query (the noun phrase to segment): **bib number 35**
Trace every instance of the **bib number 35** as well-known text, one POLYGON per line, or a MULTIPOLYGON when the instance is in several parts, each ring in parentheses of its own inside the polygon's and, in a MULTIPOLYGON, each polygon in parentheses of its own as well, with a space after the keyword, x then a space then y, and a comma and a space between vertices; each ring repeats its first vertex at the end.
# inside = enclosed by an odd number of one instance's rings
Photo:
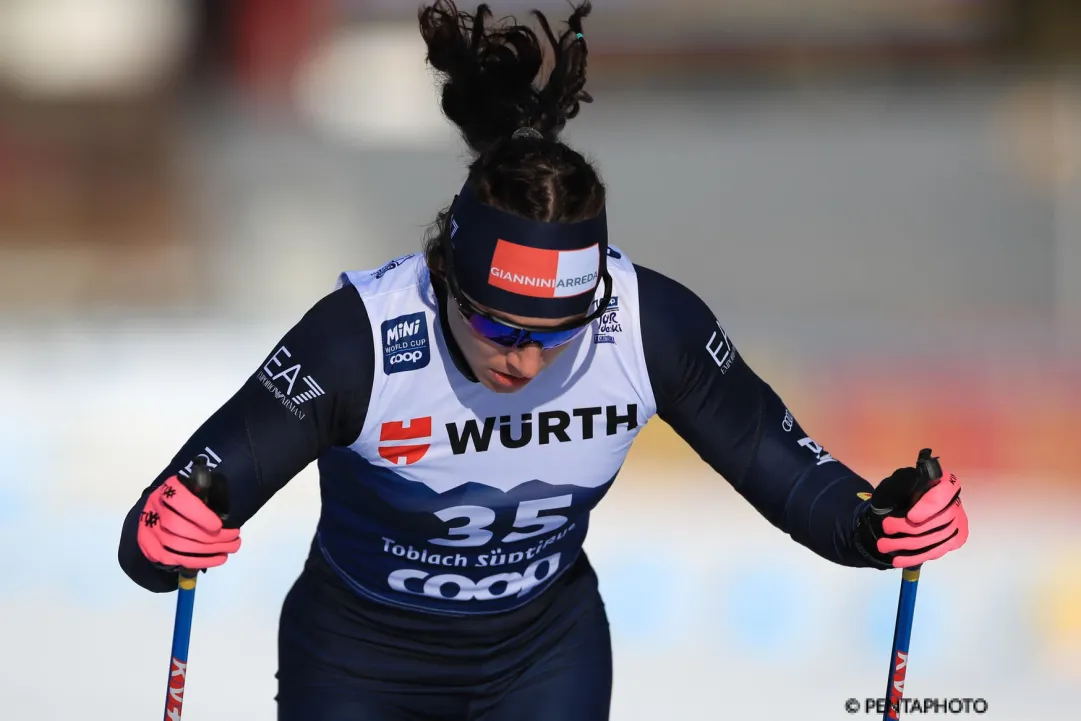
MULTIPOLYGON (((495 521, 496 513, 490 508, 472 505, 460 505, 434 512, 444 523, 463 519, 464 523, 448 529, 447 538, 428 539, 430 544, 448 547, 464 547, 483 546, 492 540, 494 533, 487 528, 495 521)), ((572 494, 524 501, 518 505, 513 525, 514 530, 503 537, 499 543, 512 543, 555 531, 564 525, 569 519, 565 516, 552 513, 540 515, 545 511, 571 507, 572 494)))

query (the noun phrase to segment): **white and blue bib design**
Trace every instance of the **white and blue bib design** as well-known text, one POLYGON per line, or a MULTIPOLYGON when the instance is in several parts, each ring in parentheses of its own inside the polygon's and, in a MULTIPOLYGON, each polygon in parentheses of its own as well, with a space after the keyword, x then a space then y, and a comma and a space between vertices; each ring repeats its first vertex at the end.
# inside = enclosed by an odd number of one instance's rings
MULTIPOLYGON (((497 394, 465 378, 455 367, 446 349, 438 307, 420 254, 383 273, 347 272, 338 283, 352 285, 362 297, 371 319, 377 360, 368 412, 362 433, 350 447, 333 449, 319 459, 324 507, 319 526, 319 544, 329 562, 360 594, 397 605, 454 613, 486 613, 511 609, 528 601, 574 562, 586 537, 590 512, 611 486, 638 432, 656 411, 634 322, 608 323, 604 335, 620 341, 597 343, 593 332, 583 333, 555 362, 517 394, 497 394)), ((623 316, 635 296, 635 278, 626 259, 609 263, 623 316)))

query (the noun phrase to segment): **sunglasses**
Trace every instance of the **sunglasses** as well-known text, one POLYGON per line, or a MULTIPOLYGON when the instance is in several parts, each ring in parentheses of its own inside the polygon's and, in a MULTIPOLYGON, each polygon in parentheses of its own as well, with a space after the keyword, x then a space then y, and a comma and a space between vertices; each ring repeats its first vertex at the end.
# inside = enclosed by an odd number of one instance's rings
POLYGON ((597 305, 594 311, 584 318, 556 327, 533 328, 516 324, 493 316, 479 309, 465 297, 455 279, 449 243, 445 243, 446 277, 449 294, 454 298, 460 313, 470 328, 481 337, 500 346, 509 348, 535 345, 544 350, 554 349, 569 343, 577 337, 595 320, 603 315, 609 304, 612 292, 612 282, 607 272, 603 272, 602 277, 605 284, 604 298, 597 305))

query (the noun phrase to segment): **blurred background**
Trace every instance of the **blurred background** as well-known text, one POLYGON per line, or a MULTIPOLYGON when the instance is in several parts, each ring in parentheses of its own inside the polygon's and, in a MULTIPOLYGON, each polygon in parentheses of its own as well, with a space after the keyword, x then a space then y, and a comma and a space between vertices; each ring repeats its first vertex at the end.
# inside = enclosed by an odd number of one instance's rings
MULTIPOLYGON (((1072 719, 1081 677, 1081 465, 1077 410, 1081 401, 1081 3, 1066 0, 598 0, 587 25, 592 103, 568 127, 565 140, 595 159, 609 186, 612 240, 634 259, 679 278, 708 301, 737 345, 825 449, 876 482, 929 445, 963 481, 973 532, 966 548, 924 568, 917 606, 907 696, 987 699, 986 719, 1072 719)), ((187 436, 235 390, 342 269, 367 269, 419 248, 423 232, 464 179, 465 149, 441 114, 416 27, 416 4, 387 0, 6 0, 0 4, 0 543, 0 713, 5 721, 154 718, 161 714, 176 596, 148 594, 128 581, 114 560, 121 518, 187 436)), ((613 720, 845 718, 844 701, 883 695, 900 574, 847 570, 821 561, 767 525, 657 419, 645 430, 615 488, 596 513, 587 547, 600 574, 617 648, 613 720)), ((185 719, 274 718, 277 610, 303 561, 319 511, 313 465, 246 526, 244 551, 198 586, 185 719)), ((563 0, 499 0, 496 16, 543 8, 558 22, 570 13, 563 0)))

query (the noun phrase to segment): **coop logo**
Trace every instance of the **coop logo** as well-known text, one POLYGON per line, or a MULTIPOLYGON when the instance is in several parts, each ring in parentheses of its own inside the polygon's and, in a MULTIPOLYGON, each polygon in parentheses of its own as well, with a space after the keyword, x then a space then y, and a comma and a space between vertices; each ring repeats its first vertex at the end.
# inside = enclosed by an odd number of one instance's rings
POLYGON ((378 450, 380 457, 396 465, 410 465, 422 459, 430 447, 430 442, 416 443, 421 440, 430 440, 432 433, 432 420, 430 416, 401 421, 385 422, 381 424, 378 450))
POLYGON ((580 408, 568 412, 558 410, 524 413, 515 422, 510 415, 486 418, 480 421, 473 419, 460 423, 447 423, 446 427, 452 452, 457 456, 472 450, 476 452, 487 452, 494 441, 506 449, 515 449, 524 447, 535 441, 541 445, 571 442, 573 437, 588 440, 602 434, 612 436, 624 428, 628 431, 638 427, 637 404, 629 404, 623 409, 615 406, 580 408))
POLYGON ((402 316, 383 322, 381 329, 384 373, 388 375, 423 368, 429 364, 431 353, 426 315, 419 312, 402 316))
POLYGON ((407 352, 396 353, 390 357, 389 362, 392 366, 399 363, 414 363, 418 361, 423 357, 423 353, 420 351, 405 351, 407 352))
POLYGON ((600 318, 598 330, 593 337, 594 344, 608 343, 613 345, 616 341, 616 335, 622 332, 620 321, 618 316, 619 306, 619 300, 618 296, 613 296, 610 300, 606 309, 600 318))
POLYGON ((490 601, 514 596, 523 597, 556 574, 560 564, 560 552, 537 560, 520 572, 508 572, 498 573, 476 581, 458 574, 440 574, 432 576, 428 572, 416 569, 401 569, 391 572, 387 579, 388 584, 394 591, 449 601, 490 601))
POLYGON ((258 381, 288 410, 295 416, 303 421, 307 414, 299 407, 303 404, 326 393, 312 375, 302 375, 303 371, 301 363, 292 362, 292 354, 284 344, 274 352, 257 374, 258 381))
POLYGON ((183 478, 189 478, 195 464, 201 460, 205 465, 207 469, 212 471, 218 467, 223 459, 213 450, 209 447, 205 447, 193 460, 189 461, 187 465, 177 472, 177 475, 183 478))

